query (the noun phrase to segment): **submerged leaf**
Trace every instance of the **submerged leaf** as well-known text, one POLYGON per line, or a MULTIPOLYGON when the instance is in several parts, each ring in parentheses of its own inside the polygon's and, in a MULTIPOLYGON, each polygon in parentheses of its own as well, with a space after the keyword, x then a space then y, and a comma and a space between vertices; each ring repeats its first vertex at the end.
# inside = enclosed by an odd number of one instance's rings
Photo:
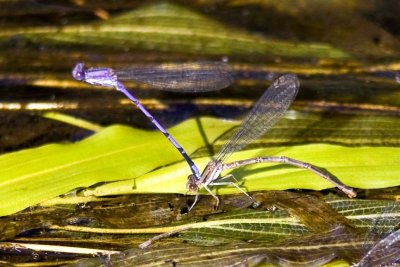
MULTIPOLYGON (((287 263, 310 266, 317 265, 330 261, 335 257, 340 257, 355 263, 382 235, 390 232, 398 224, 400 207, 398 202, 386 201, 346 199, 330 196, 322 200, 305 194, 285 192, 265 192, 253 197, 261 198, 265 204, 273 203, 280 208, 274 211, 263 210, 264 206, 258 208, 233 211, 224 214, 202 215, 196 219, 199 223, 194 223, 191 216, 177 216, 171 221, 182 220, 179 226, 174 223, 160 229, 188 226, 192 229, 180 234, 177 242, 170 239, 150 247, 144 251, 135 248, 126 250, 116 255, 79 261, 76 266, 106 266, 110 264, 120 266, 139 265, 151 260, 163 266, 171 262, 179 264, 196 264, 221 265, 227 257, 240 263, 252 262, 254 258, 271 263, 287 263), (377 225, 376 217, 385 224, 386 230, 379 235, 365 235, 377 225), (342 220, 334 210, 347 217, 348 222, 342 220), (182 238, 196 244, 181 244, 182 238), (332 206, 329 211, 326 201, 332 206), (253 241, 248 244, 241 241, 253 241), (292 217, 287 211, 296 215, 292 217), (181 253, 172 253, 177 250, 181 253), (203 247, 198 245, 208 245, 203 247)), ((133 236, 133 232, 151 232, 154 228, 121 229, 121 227, 110 228, 76 227, 67 223, 75 223, 79 217, 88 218, 92 216, 99 219, 103 216, 108 219, 114 214, 115 218, 114 222, 123 222, 125 218, 132 217, 132 222, 124 222, 131 227, 135 225, 134 215, 138 221, 149 222, 152 217, 162 221, 163 212, 171 202, 166 196, 164 204, 157 202, 155 195, 147 197, 121 198, 105 200, 98 204, 104 208, 95 213, 89 206, 78 206, 76 212, 63 208, 57 208, 24 212, 19 215, 4 217, 0 223, 8 229, 20 225, 20 229, 28 230, 29 225, 36 228, 42 223, 42 227, 53 229, 52 234, 59 241, 62 249, 64 244, 70 245, 76 243, 77 254, 82 244, 82 238, 89 233, 93 233, 87 244, 110 250, 115 250, 115 245, 120 244, 130 248, 142 240, 143 236, 133 236), (83 231, 83 235, 71 233, 67 235, 74 238, 60 239, 58 236, 66 231, 83 231), (139 208, 126 210, 124 216, 119 212, 113 213, 113 209, 120 210, 121 205, 139 208), (118 232, 120 237, 106 237, 118 232), (54 223, 68 226, 54 227, 54 223)), ((200 215, 196 209, 203 204, 210 206, 210 195, 193 210, 195 214, 200 215)), ((222 199, 222 206, 237 196, 228 196, 222 199)), ((31 242, 39 242, 33 238, 31 242)), ((43 243, 43 238, 39 238, 43 243)))
MULTIPOLYGON (((179 266, 213 266, 220 265, 241 266, 245 265, 254 266, 259 262, 289 266, 319 266, 338 257, 353 262, 359 260, 362 256, 364 248, 370 247, 382 237, 375 235, 372 240, 366 238, 366 231, 359 231, 358 224, 354 224, 354 228, 339 224, 323 231, 309 232, 300 231, 294 235, 290 236, 289 232, 295 224, 294 218, 287 220, 285 224, 281 212, 257 211, 245 211, 236 214, 217 216, 215 221, 212 219, 201 224, 205 225, 210 221, 210 226, 200 231, 185 234, 184 238, 191 236, 196 245, 192 245, 173 242, 164 242, 143 250, 133 248, 107 258, 90 259, 80 261, 70 266, 102 266, 102 264, 111 264, 115 266, 145 266, 150 263, 154 266, 169 266, 173 264, 179 266), (279 232, 287 234, 281 236, 281 239, 259 243, 260 239, 249 243, 237 242, 230 242, 224 245, 218 244, 215 240, 241 240, 244 234, 250 237, 262 237, 266 235, 275 233, 278 238, 279 232), (270 214, 269 223, 277 227, 262 229, 263 224, 258 221, 266 214, 270 214), (214 239, 214 246, 202 247, 197 245, 208 239, 211 243, 214 239), (239 223, 234 227, 239 218, 248 218, 248 223, 239 223), (211 222, 222 223, 212 226, 211 222), (271 219, 275 216, 275 222, 271 219)), ((392 214, 395 214, 398 221, 400 205, 396 202, 384 201, 377 201, 373 202, 358 200, 349 200, 355 203, 347 207, 345 199, 332 198, 331 201, 340 212, 354 212, 367 217, 374 214, 365 214, 363 209, 385 210, 389 208, 392 214), (354 204, 361 208, 360 212, 354 209, 354 204)), ((292 197, 293 204, 303 197, 282 193, 281 197, 292 197)), ((297 207, 306 214, 311 206, 297 207)), ((321 217, 329 216, 329 214, 321 213, 321 217)), ((396 224, 389 224, 393 228, 396 224)))
MULTIPOLYGON (((374 228, 374 232, 381 236, 391 232, 398 225, 400 214, 400 204, 392 201, 358 200, 329 197, 327 203, 315 197, 287 192, 278 192, 261 193, 261 199, 257 197, 263 204, 260 209, 236 211, 207 216, 205 221, 195 223, 191 222, 174 226, 172 230, 174 234, 182 232, 179 237, 198 245, 214 246, 221 243, 228 243, 234 240, 262 242, 266 244, 287 238, 303 236, 307 234, 330 231, 338 226, 348 229, 350 232, 365 233, 374 228), (277 211, 263 210, 264 205, 270 203, 281 209, 277 211), (376 224, 383 223, 383 227, 376 229, 376 224)), ((169 235, 163 234, 155 237, 140 246, 146 247, 161 237, 172 235, 172 231, 169 235)))
POLYGON ((59 44, 64 43, 99 46, 114 47, 125 49, 140 49, 190 53, 191 54, 234 55, 246 55, 251 54, 271 56, 298 57, 344 58, 349 57, 346 53, 327 44, 309 43, 294 43, 268 38, 225 26, 221 23, 183 7, 165 2, 146 6, 105 21, 87 25, 67 26, 60 29, 48 27, 35 29, 23 29, 21 34, 38 41, 53 41, 59 44))

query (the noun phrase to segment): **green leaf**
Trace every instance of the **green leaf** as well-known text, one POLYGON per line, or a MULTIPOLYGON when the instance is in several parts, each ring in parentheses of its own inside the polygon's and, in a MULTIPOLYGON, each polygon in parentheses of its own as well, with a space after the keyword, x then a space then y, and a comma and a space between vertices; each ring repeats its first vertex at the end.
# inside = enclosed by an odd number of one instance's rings
MULTIPOLYGON (((160 132, 153 132, 137 130, 124 126, 111 126, 80 142, 73 144, 54 144, 4 155, 0 157, 0 200, 3 204, 0 209, 0 215, 6 215, 78 188, 83 188, 103 182, 113 182, 85 190, 83 195, 109 195, 133 193, 186 193, 186 181, 189 170, 187 164, 181 161, 181 157, 160 132), (165 165, 169 166, 156 170, 155 169, 165 165)), ((324 144, 312 144, 286 147, 245 150, 234 154, 229 161, 269 155, 282 155, 305 161, 326 169, 347 185, 358 188, 380 188, 400 185, 400 149, 396 147, 348 147, 324 144)), ((333 187, 330 183, 306 170, 279 164, 258 164, 231 171, 242 182, 242 186, 248 191, 271 190, 280 190, 292 188, 304 188, 318 190, 333 187)), ((198 126, 196 120, 190 120, 171 129, 171 133, 190 154, 200 148, 206 146, 206 142, 211 142, 239 123, 219 121, 215 119, 205 118, 200 121, 209 140, 204 141, 199 131, 193 130, 198 126)), ((194 159, 201 170, 210 161, 208 157, 194 159)), ((218 188, 218 194, 237 193, 237 188, 218 188)))
MULTIPOLYGON (((7 215, 43 201, 65 193, 77 188, 87 187, 101 182, 122 180, 137 177, 159 167, 182 160, 180 155, 159 131, 146 131, 134 129, 126 126, 117 125, 105 128, 87 139, 73 144, 51 144, 40 147, 7 154, 0 156, 0 204, 0 216, 7 215)), ((193 131, 197 126, 196 120, 189 120, 171 129, 171 134, 191 153, 205 144, 199 131, 193 131)), ((207 131, 208 138, 213 140, 235 125, 235 123, 223 122, 215 119, 207 119, 202 122, 207 131)), ((188 170, 187 165, 183 169, 188 170)))
MULTIPOLYGON (((279 154, 271 148, 247 150, 235 153, 227 161, 241 160, 261 156, 282 155, 304 161, 323 168, 340 179, 345 184, 352 187, 368 189, 389 187, 400 185, 400 148, 394 147, 347 147, 325 144, 312 144, 287 147, 279 147, 279 154)), ((319 190, 333 187, 331 183, 314 174, 307 170, 281 164, 257 164, 231 171, 224 172, 223 174, 233 174, 235 178, 242 182, 242 186, 249 191, 294 189, 299 188, 319 190)), ((141 176, 134 180, 120 181, 99 186, 85 191, 85 195, 108 195, 134 193, 186 193, 186 180, 189 173, 184 163, 177 163, 141 176)), ((218 194, 238 193, 237 188, 218 187, 218 194)), ((208 156, 194 160, 201 170, 203 169, 210 159, 208 156)), ((201 192, 208 194, 205 190, 201 192)))

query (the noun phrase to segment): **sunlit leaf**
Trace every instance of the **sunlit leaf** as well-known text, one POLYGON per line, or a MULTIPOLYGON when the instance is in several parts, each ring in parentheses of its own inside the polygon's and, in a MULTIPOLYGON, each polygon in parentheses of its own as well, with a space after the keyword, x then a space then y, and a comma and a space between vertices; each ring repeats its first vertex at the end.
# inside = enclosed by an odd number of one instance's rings
MULTIPOLYGON (((0 181, 1 198, 5 203, 1 208, 1 214, 5 215, 65 193, 73 189, 91 186, 97 183, 115 181, 85 191, 83 195, 109 195, 133 193, 186 193, 185 185, 189 169, 177 152, 160 133, 137 130, 122 126, 113 126, 104 129, 91 137, 75 144, 60 144, 48 145, 38 148, 7 154, 0 157, 0 166, 2 170, 0 181), (165 165, 169 166, 149 172, 165 165)), ((311 144, 286 147, 247 150, 235 153, 229 161, 267 155, 282 155, 308 162, 325 169, 340 179, 346 185, 358 188, 381 188, 399 185, 398 173, 399 169, 400 149, 395 147, 348 147, 324 144, 311 144)), ((282 165, 259 164, 231 171, 248 191, 271 190, 279 190, 293 188, 305 188, 317 190, 333 187, 330 183, 306 170, 282 165)), ((194 119, 173 128, 171 132, 189 153, 206 146, 206 142, 211 142, 238 123, 224 122, 214 119, 202 119, 202 125, 208 141, 203 140, 194 119)), ((202 158, 194 159, 198 167, 203 168, 210 158, 202 158)), ((218 188, 218 193, 238 193, 236 188, 218 188)))
MULTIPOLYGON (((236 153, 227 161, 246 159, 259 156, 282 155, 304 161, 323 168, 340 179, 343 183, 351 187, 368 189, 396 186, 400 184, 398 175, 400 171, 400 149, 393 147, 345 147, 336 145, 320 144, 312 144, 287 147, 279 147, 279 154, 271 154, 272 148, 246 150, 236 153)), ((318 190, 334 187, 331 183, 306 170, 280 164, 256 164, 224 173, 233 175, 242 182, 242 186, 249 191, 272 190, 281 190, 299 188, 318 190)), ((184 163, 177 163, 144 175, 136 179, 106 184, 86 191, 85 195, 111 195, 125 193, 186 193, 186 181, 188 173, 184 163)), ((236 188, 218 187, 218 194, 234 193, 238 192, 236 188)), ((195 162, 202 170, 208 162, 210 157, 196 159, 195 162)))
MULTIPOLYGON (((137 177, 159 167, 181 160, 181 156, 165 138, 161 133, 134 129, 126 126, 111 126, 82 141, 72 144, 51 144, 40 147, 7 154, 0 156, 0 200, 2 204, 0 208, 0 215, 6 215, 77 188, 87 187, 100 182, 122 180, 137 177)), ((196 120, 190 120, 172 129, 171 133, 179 140, 189 153, 204 145, 204 141, 199 131, 193 131, 196 127, 196 120)), ((232 127, 234 123, 227 123, 221 124, 220 120, 211 119, 205 122, 208 137, 213 140, 232 127)))

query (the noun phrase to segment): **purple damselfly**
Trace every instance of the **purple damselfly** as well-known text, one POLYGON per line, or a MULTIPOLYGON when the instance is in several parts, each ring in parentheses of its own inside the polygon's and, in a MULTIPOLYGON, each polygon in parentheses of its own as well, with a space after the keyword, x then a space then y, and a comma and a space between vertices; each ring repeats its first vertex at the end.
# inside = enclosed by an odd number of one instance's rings
POLYGON ((223 163, 231 154, 243 148, 269 130, 281 117, 296 97, 299 87, 299 82, 297 76, 290 74, 283 75, 276 79, 254 106, 243 122, 241 126, 222 148, 215 158, 211 160, 201 174, 197 167, 181 146, 167 131, 122 84, 119 80, 132 80, 148 84, 155 88, 172 91, 195 92, 201 92, 217 90, 229 86, 234 80, 228 65, 222 62, 203 62, 199 63, 183 63, 150 65, 124 70, 114 70, 110 68, 95 68, 83 69, 83 63, 77 63, 72 73, 75 79, 94 85, 113 87, 124 94, 135 104, 178 150, 191 168, 192 174, 188 176, 187 187, 188 191, 197 193, 195 199, 189 210, 193 208, 199 197, 198 191, 203 187, 217 200, 216 207, 219 203, 219 199, 207 186, 224 185, 232 185, 246 195, 251 197, 234 182, 216 182, 217 179, 235 178, 231 175, 220 177, 222 171, 252 164, 270 162, 287 164, 309 170, 332 183, 350 197, 355 197, 355 192, 335 178, 310 164, 287 157, 260 157, 227 163, 223 163))

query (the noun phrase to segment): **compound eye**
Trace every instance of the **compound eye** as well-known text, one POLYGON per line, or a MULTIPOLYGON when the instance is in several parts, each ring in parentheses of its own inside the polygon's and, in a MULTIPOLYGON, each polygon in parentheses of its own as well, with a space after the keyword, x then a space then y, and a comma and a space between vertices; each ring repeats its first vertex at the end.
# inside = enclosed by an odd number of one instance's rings
POLYGON ((187 184, 186 187, 188 191, 193 192, 197 190, 198 188, 197 186, 195 177, 193 175, 189 175, 188 178, 187 184))
POLYGON ((76 78, 79 80, 83 80, 84 78, 84 73, 83 72, 79 72, 78 74, 77 72, 76 78))
POLYGON ((85 65, 82 63, 77 63, 72 72, 72 75, 75 79, 80 81, 85 79, 85 75, 83 67, 85 65))

